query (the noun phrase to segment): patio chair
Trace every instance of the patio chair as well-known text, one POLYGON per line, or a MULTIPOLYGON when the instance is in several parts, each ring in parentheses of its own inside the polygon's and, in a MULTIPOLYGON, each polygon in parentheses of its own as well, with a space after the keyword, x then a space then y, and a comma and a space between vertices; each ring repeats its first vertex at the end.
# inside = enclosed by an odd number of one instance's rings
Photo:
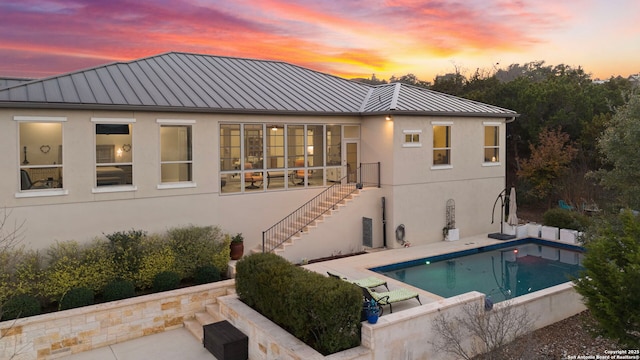
POLYGON ((574 207, 568 204, 563 200, 561 198, 558 203, 560 208, 567 210, 573 210, 574 208, 574 207))
POLYGON ((377 292, 373 291, 368 288, 361 286, 363 293, 365 299, 369 301, 373 299, 380 305, 389 305, 391 314, 393 312, 392 308, 392 304, 414 298, 422 305, 417 292, 404 288, 395 289, 390 291, 384 292, 377 292))
POLYGON ((365 278, 353 280, 348 279, 347 277, 341 274, 334 272, 327 271, 327 273, 330 277, 334 277, 339 279, 345 281, 352 283, 361 287, 372 288, 383 286, 389 290, 388 286, 386 281, 377 277, 372 276, 365 278))

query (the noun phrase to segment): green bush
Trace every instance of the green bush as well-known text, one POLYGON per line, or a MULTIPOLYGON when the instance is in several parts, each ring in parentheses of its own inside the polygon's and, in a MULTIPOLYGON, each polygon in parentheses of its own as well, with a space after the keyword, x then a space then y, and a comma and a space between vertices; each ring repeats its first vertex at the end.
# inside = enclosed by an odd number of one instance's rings
POLYGON ((179 274, 175 272, 171 271, 165 271, 156 275, 154 278, 152 287, 154 292, 159 292, 171 290, 178 288, 181 278, 179 274))
POLYGON ((69 290, 65 293, 60 301, 59 306, 59 310, 64 310, 76 308, 91 305, 94 303, 94 291, 89 288, 85 287, 77 287, 69 290))
POLYGON ((154 277, 159 273, 166 271, 171 271, 174 269, 176 258, 175 254, 167 242, 166 239, 158 235, 153 235, 145 237, 142 241, 140 249, 141 255, 138 272, 134 276, 136 286, 141 289, 146 289, 152 287, 154 277))
POLYGON ((576 283, 575 289, 583 298, 586 306, 597 321, 597 331, 604 336, 617 340, 624 347, 637 350, 640 346, 640 279, 640 217, 632 215, 629 210, 594 227, 593 232, 585 245, 587 250, 583 263, 585 270, 576 283))
POLYGON ((73 241, 59 242, 50 247, 48 254, 51 261, 43 276, 42 295, 55 302, 70 289, 78 287, 87 287, 96 292, 100 291, 110 280, 117 277, 117 270, 107 244, 103 241, 98 241, 82 246, 73 241))
POLYGON ((220 269, 225 269, 229 260, 228 254, 230 249, 227 243, 225 247, 225 237, 220 228, 211 226, 199 227, 191 225, 190 226, 170 229, 167 234, 169 243, 176 257, 175 270, 184 278, 190 278, 194 276, 194 272, 196 267, 213 263, 213 265, 220 269), (223 258, 219 256, 221 252, 226 252, 226 256, 223 258))
POLYGON ((544 225, 565 229, 569 229, 581 231, 585 231, 591 223, 588 217, 578 212, 557 208, 546 211, 543 215, 543 221, 544 225))
POLYGON ((41 305, 38 299, 30 295, 23 294, 12 297, 7 302, 3 304, 0 310, 1 318, 2 321, 9 320, 37 315, 41 314, 41 305))
POLYGON ((274 254, 253 254, 243 258, 236 264, 236 290, 241 300, 315 349, 325 355, 360 345, 360 318, 362 307, 362 292, 358 287, 347 282, 329 278, 293 265, 284 259, 274 254))
POLYGON ((129 298, 135 296, 135 287, 132 281, 126 280, 115 280, 110 282, 104 287, 103 292, 103 298, 105 302, 114 301, 129 298))
POLYGON ((37 251, 17 249, 2 249, 0 252, 0 304, 12 297, 16 295, 29 294, 36 296, 40 294, 42 271, 42 258, 37 251))
POLYGON ((212 265, 204 265, 196 268, 194 278, 195 284, 203 284, 207 283, 216 282, 221 279, 220 271, 216 267, 212 265))
POLYGON ((138 271, 140 265, 141 253, 141 243, 146 235, 146 232, 139 230, 128 230, 105 235, 109 242, 111 251, 117 268, 119 272, 118 276, 124 279, 133 280, 135 275, 138 271))

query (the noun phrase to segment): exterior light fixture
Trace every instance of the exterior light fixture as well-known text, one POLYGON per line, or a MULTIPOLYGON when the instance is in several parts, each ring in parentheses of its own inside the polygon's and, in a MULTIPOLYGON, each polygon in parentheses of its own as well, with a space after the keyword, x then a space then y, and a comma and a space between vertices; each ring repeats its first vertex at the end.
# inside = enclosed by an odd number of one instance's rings
POLYGON ((392 121, 393 119, 394 118, 390 115, 386 115, 385 120, 388 121, 392 121))

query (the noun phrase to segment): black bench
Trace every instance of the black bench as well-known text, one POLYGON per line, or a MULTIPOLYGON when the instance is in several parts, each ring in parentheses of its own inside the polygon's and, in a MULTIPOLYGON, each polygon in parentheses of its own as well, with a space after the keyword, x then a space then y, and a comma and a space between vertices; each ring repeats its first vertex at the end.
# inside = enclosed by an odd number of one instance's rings
POLYGON ((248 337, 243 333, 225 320, 203 326, 204 335, 203 342, 204 347, 219 360, 248 360, 248 337))

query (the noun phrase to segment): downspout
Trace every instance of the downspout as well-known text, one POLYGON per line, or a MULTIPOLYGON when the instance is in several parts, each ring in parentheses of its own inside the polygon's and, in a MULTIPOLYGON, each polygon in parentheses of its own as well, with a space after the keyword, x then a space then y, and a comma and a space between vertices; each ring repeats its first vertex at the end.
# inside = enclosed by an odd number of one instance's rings
POLYGON ((387 242, 386 223, 386 201, 385 197, 382 197, 382 216, 383 236, 383 247, 386 248, 387 246, 387 242))

